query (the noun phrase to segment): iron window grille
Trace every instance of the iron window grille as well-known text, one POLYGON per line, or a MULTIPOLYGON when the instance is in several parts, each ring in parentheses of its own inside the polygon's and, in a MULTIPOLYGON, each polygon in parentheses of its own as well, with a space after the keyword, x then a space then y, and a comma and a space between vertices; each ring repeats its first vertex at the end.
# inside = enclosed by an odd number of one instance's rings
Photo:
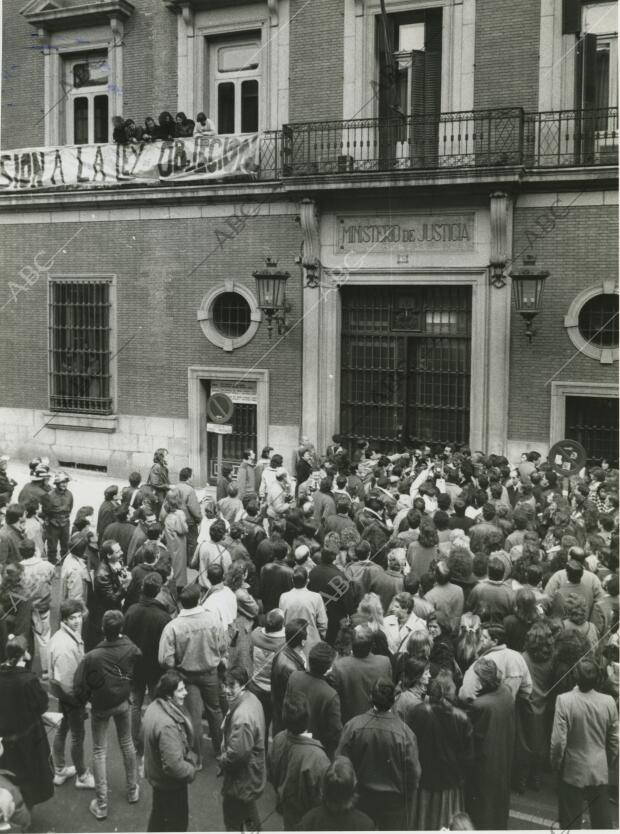
POLYGON ((619 299, 617 293, 602 293, 592 298, 583 305, 579 314, 578 325, 580 333, 586 341, 603 348, 617 348, 619 344, 619 299))
POLYGON ((238 338, 244 335, 250 326, 251 320, 251 311, 250 306, 244 297, 235 292, 224 292, 217 296, 213 304, 213 321, 215 326, 222 335, 228 338, 238 338))
POLYGON ((110 356, 111 303, 110 299, 111 279, 56 280, 50 280, 49 305, 49 383, 51 411, 104 415, 112 414, 113 409, 111 391, 110 356))

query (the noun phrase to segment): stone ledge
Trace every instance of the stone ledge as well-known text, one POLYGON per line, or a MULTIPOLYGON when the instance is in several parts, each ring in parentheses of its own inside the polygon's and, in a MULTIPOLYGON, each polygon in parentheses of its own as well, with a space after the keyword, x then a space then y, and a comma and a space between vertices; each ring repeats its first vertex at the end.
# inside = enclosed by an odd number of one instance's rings
POLYGON ((116 416, 106 416, 71 414, 67 414, 54 412, 44 411, 43 416, 49 428, 58 429, 69 429, 74 431, 97 432, 113 433, 117 431, 118 419, 116 416))

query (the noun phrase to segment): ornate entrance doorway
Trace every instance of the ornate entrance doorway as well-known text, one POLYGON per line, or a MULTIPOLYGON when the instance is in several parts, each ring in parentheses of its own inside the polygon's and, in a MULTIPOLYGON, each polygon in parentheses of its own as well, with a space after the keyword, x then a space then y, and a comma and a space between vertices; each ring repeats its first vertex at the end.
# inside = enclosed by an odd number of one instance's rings
POLYGON ((342 288, 341 433, 351 439, 364 437, 386 451, 405 443, 423 442, 434 443, 469 442, 470 422, 471 330, 471 286, 431 286, 399 287, 370 286, 342 288))

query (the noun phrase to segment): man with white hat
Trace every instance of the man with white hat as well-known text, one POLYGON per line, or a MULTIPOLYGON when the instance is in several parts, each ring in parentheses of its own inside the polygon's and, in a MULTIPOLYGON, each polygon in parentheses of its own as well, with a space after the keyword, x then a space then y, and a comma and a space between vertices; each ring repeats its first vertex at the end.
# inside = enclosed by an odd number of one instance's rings
POLYGON ((73 496, 67 486, 70 477, 65 473, 59 470, 54 477, 54 489, 44 497, 42 504, 42 513, 45 520, 47 539, 47 550, 49 562, 59 563, 67 552, 69 548, 70 528, 70 516, 73 506, 73 496), (57 555, 58 545, 60 545, 60 556, 57 555))
POLYGON ((49 467, 40 463, 31 471, 30 478, 30 482, 23 487, 18 497, 18 501, 25 506, 31 500, 36 499, 40 505, 51 490, 49 483, 51 475, 49 467))
POLYGON ((8 477, 6 470, 6 466, 10 458, 6 455, 2 455, 0 458, 0 506, 5 506, 10 503, 14 489, 16 485, 16 481, 8 477))

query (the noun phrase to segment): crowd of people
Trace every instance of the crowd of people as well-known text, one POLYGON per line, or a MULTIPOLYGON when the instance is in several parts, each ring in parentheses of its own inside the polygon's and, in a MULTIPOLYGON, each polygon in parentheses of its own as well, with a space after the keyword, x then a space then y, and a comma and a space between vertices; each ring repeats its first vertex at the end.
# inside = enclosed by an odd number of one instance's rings
POLYGON ((212 120, 208 118, 204 112, 198 113, 195 121, 187 117, 185 113, 179 111, 174 118, 169 111, 163 111, 159 116, 157 122, 151 117, 146 118, 143 126, 139 125, 132 119, 124 119, 119 116, 112 117, 113 135, 113 142, 117 144, 132 144, 147 143, 159 141, 168 141, 178 138, 186 138, 194 136, 213 136, 217 134, 212 120))
POLYGON ((511 790, 536 793, 546 772, 557 773, 558 819, 561 829, 580 828, 586 803, 592 828, 611 828, 618 778, 618 472, 605 461, 565 480, 535 451, 515 462, 455 445, 436 448, 424 445, 387 455, 363 440, 350 445, 337 435, 323 456, 303 437, 290 476, 274 449, 247 450, 237 468, 222 466, 214 498, 200 500, 187 467, 171 482, 166 449, 158 449, 146 481, 134 471, 125 486, 106 487, 100 507, 76 506, 67 475, 39 459, 30 463, 30 481, 15 499, 5 457, 0 460, 0 661, 0 811, 17 831, 27 828, 29 810, 71 779, 77 788, 94 791, 89 811, 104 820, 109 810, 106 759, 108 727, 113 718, 125 769, 127 802, 139 803, 142 778, 153 788, 148 831, 187 831, 190 791, 205 763, 215 758, 222 780, 222 812, 227 831, 261 830, 257 803, 270 781, 285 830, 374 830, 508 829, 511 790), (57 698, 60 717, 50 752, 44 725, 51 695, 57 698), (91 716, 92 765, 84 759, 86 710, 91 716), (60 625, 52 636, 51 608, 58 603, 60 625))

